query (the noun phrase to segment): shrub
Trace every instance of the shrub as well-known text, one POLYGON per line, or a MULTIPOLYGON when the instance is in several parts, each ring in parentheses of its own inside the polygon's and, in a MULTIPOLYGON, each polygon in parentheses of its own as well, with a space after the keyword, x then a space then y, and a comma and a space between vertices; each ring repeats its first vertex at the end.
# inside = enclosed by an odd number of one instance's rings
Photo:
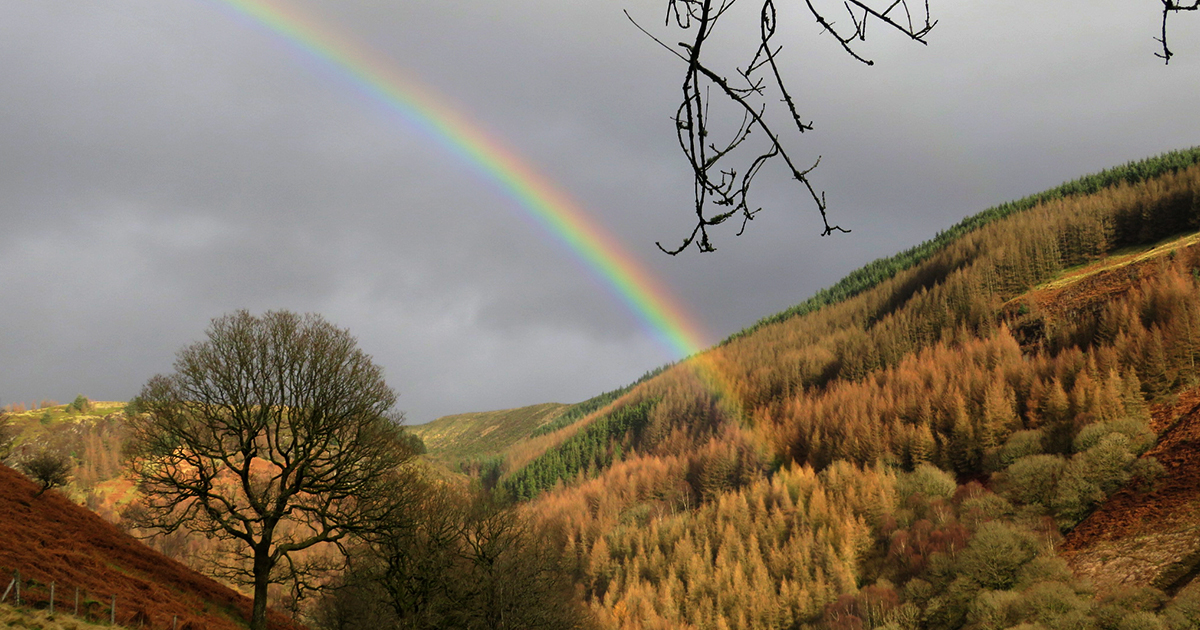
POLYGON ((1043 440, 1044 436, 1042 430, 1024 430, 1013 433, 1001 447, 990 457, 993 470, 1002 470, 1010 466, 1021 458, 1044 453, 1043 440))
POLYGON ((993 591, 989 590, 982 592, 971 602, 967 616, 968 626, 977 630, 1004 630, 1012 626, 1018 620, 1016 603, 1019 599, 1019 594, 1012 591, 993 591))
POLYGON ((1115 433, 1122 435, 1127 438, 1130 451, 1135 455, 1141 455, 1155 443, 1157 437, 1144 420, 1131 418, 1091 424, 1083 428, 1074 439, 1073 446, 1075 452, 1084 452, 1099 444, 1108 435, 1115 433))
POLYGON ((0 413, 0 460, 6 459, 11 452, 12 445, 16 437, 17 432, 8 414, 0 413))
POLYGON ((1136 489, 1140 492, 1152 492, 1157 489, 1161 480, 1166 474, 1165 468, 1153 457, 1143 457, 1135 460, 1130 468, 1130 474, 1136 481, 1136 489))
POLYGON ((70 480, 73 464, 70 457, 63 453, 49 449, 43 449, 19 465, 22 471, 32 480, 42 486, 39 495, 50 489, 63 486, 70 480))
POLYGON ((1200 581, 1194 581, 1179 592, 1163 612, 1163 618, 1169 630, 1182 630, 1200 627, 1200 581))
POLYGON ((1038 556, 1026 564, 1018 571, 1016 587, 1020 589, 1026 589, 1039 582, 1052 582, 1069 583, 1074 580, 1074 575, 1066 561, 1058 556, 1038 556))
POLYGON ((1117 626, 1117 630, 1166 630, 1166 625, 1157 616, 1150 612, 1146 611, 1136 611, 1124 617, 1117 626))
POLYGON ((1066 460, 1060 456, 1040 454, 1022 457, 1013 463, 1005 472, 1002 494, 1011 501, 1024 504, 1038 504, 1049 506, 1053 504, 1059 479, 1064 473, 1066 466, 1066 460))
POLYGON ((1038 543, 1032 534, 1005 523, 997 521, 992 521, 983 524, 971 539, 966 548, 958 557, 958 568, 961 574, 970 578, 986 589, 1010 589, 1015 584, 1018 572, 1024 564, 1034 558, 1038 551, 1038 543))
POLYGON ((910 473, 901 474, 897 480, 897 496, 905 498, 920 494, 930 500, 935 499, 949 499, 954 493, 957 488, 957 483, 953 475, 927 463, 921 463, 910 473))
POLYGON ((1070 527, 1082 520, 1094 505, 1106 497, 1097 483, 1093 483, 1093 474, 1086 460, 1080 457, 1075 457, 1066 466, 1059 483, 1052 504, 1059 526, 1065 529, 1070 527))
POLYGON ((1015 512, 1013 505, 1003 497, 990 492, 984 492, 964 500, 959 505, 960 519, 965 523, 972 527, 976 526, 984 522, 1010 516, 1015 512))
POLYGON ((1057 582, 1041 582, 1022 592, 1020 603, 1022 616, 1029 621, 1036 621, 1050 628, 1094 628, 1087 616, 1090 606, 1088 602, 1067 585, 1057 582))
POLYGON ((67 406, 67 411, 73 411, 81 413, 90 412, 93 407, 90 400, 80 393, 74 400, 74 401, 67 406))

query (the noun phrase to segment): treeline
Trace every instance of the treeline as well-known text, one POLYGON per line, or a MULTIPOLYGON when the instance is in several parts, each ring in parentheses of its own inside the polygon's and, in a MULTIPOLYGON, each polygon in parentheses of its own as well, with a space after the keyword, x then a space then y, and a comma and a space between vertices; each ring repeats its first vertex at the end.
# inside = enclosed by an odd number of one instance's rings
MULTIPOLYGON (((1091 360, 1101 366, 1091 380, 1104 382, 1111 370, 1157 397, 1193 375, 1196 316, 1184 306, 1194 302, 1194 288, 1183 282, 1197 265, 1192 248, 1180 253, 1175 270, 1163 276, 1163 286, 1131 294, 1123 306, 1087 303, 1067 321, 1049 320, 1039 310, 1004 310, 1004 303, 1067 268, 1095 260, 1132 242, 1155 241, 1166 232, 1195 226, 1200 218, 1200 166, 1142 184, 1106 189, 1095 195, 1058 200, 964 236, 924 263, 900 273, 866 294, 782 324, 772 325, 711 351, 709 359, 726 377, 717 388, 701 382, 689 366, 679 365, 644 385, 630 401, 657 397, 656 430, 635 448, 645 455, 687 447, 686 434, 659 451, 659 441, 676 428, 692 428, 702 443, 715 424, 746 413, 763 443, 782 461, 806 462, 819 468, 841 458, 867 465, 880 457, 913 464, 913 449, 927 448, 936 463, 964 474, 977 473, 982 454, 959 445, 977 435, 1007 437, 992 428, 966 427, 957 417, 981 418, 986 399, 1013 398, 1012 431, 1033 420, 1047 390, 1073 385, 1076 374, 1052 366, 1056 353, 1069 346, 1091 347, 1093 334, 1111 347, 1091 360), (1043 344, 1050 352, 1026 364, 1017 341, 996 322, 1004 316, 1028 344, 1043 344), (1004 374, 1007 389, 987 393, 980 388, 1011 363, 1021 374, 1004 374), (721 400, 739 405, 739 412, 715 411, 721 400), (945 365, 966 360, 977 362, 956 372, 945 365), (914 380, 895 370, 904 362, 904 371, 929 375, 914 380), (909 401, 921 401, 928 409, 911 408, 909 401), (1127 315, 1146 312, 1135 324, 1127 315), (711 410, 691 410, 697 403, 711 410)), ((507 483, 517 497, 526 498, 578 473, 551 473, 547 463, 575 455, 556 454, 552 443, 529 472, 516 467, 507 483)), ((596 442, 595 450, 616 451, 614 444, 596 442)), ((613 460, 592 458, 598 468, 613 460)))
POLYGON ((530 433, 531 438, 548 434, 563 428, 593 413, 602 409, 628 393, 636 386, 658 375, 674 364, 668 364, 646 372, 633 383, 596 396, 572 406, 556 419, 539 427, 530 433))
POLYGON ((730 336, 721 345, 753 333, 762 327, 807 314, 858 295, 903 271, 927 260, 935 253, 965 234, 996 221, 1045 203, 1069 197, 1090 195, 1121 184, 1135 184, 1191 167, 1200 162, 1200 146, 1128 163, 1071 181, 1049 190, 1017 200, 1004 203, 968 217, 929 240, 890 257, 877 259, 852 272, 832 286, 818 290, 812 297, 788 309, 765 318, 751 326, 730 336))
POLYGON ((638 404, 617 408, 590 423, 581 431, 528 464, 504 480, 503 487, 509 496, 519 500, 530 499, 564 479, 572 479, 577 476, 592 477, 615 462, 623 459, 625 451, 634 447, 646 427, 653 402, 645 401, 638 404))

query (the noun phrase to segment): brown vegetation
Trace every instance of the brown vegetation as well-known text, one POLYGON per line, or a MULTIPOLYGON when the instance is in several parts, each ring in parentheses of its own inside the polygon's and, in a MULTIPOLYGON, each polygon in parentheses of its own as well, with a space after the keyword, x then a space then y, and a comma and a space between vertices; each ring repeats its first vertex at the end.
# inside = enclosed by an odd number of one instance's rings
MULTIPOLYGON (((6 576, 18 568, 24 578, 42 585, 56 582, 60 599, 67 589, 81 588, 85 598, 97 602, 83 607, 92 618, 107 617, 109 597, 118 596, 117 622, 126 623, 136 615, 144 615, 152 628, 169 628, 173 616, 178 615, 180 625, 193 621, 197 626, 219 630, 242 629, 249 619, 251 600, 153 551, 86 509, 73 504, 55 491, 38 496, 39 487, 8 467, 0 466, 0 567, 6 576)), ((48 597, 42 588, 24 589, 23 598, 36 602, 48 597)), ((297 628, 283 616, 272 613, 272 628, 297 628)))
MULTIPOLYGON (((1200 376, 1200 247, 1195 236, 1172 237, 1200 226, 1200 167, 1147 182, 1049 202, 968 233, 917 265, 850 299, 786 321, 767 324, 708 353, 707 363, 720 366, 729 388, 714 388, 687 363, 668 369, 565 433, 526 443, 509 479, 521 481, 520 496, 542 493, 528 508, 561 527, 564 547, 576 560, 577 578, 594 610, 611 627, 783 628, 818 623, 834 628, 859 627, 870 610, 947 606, 943 622, 921 621, 910 627, 960 627, 988 582, 966 560, 944 565, 985 529, 998 549, 1067 532, 1126 484, 1154 476, 1153 456, 1174 472, 1170 441, 1139 460, 1153 442, 1149 405, 1166 403, 1200 376), (964 495, 895 530, 907 509, 892 477, 929 469, 953 470, 959 483, 986 482, 964 495), (909 581, 937 582, 926 571, 967 579, 942 601, 899 588, 909 581), (608 435, 587 429, 647 404, 646 419, 608 435), (893 557, 886 541, 900 532, 924 551, 893 557), (800 480, 805 491, 778 490, 800 480)), ((989 588, 1014 589, 1013 601, 1034 602, 1048 593, 1021 583, 1022 563, 989 588)), ((1080 619, 1101 613, 1066 575, 1054 569, 1080 619)), ((1001 614, 1015 625, 1041 606, 1028 602, 1001 614)), ((1050 562, 1031 550, 1021 563, 1050 562)), ((1154 606, 1135 613, 1168 614, 1154 606)))

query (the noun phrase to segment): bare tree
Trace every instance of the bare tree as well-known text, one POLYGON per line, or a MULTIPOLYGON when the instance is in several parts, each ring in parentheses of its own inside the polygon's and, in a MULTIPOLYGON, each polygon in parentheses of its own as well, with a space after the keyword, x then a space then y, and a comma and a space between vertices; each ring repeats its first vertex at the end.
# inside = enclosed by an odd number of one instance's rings
MULTIPOLYGON (((659 249, 674 256, 694 243, 701 252, 715 251, 707 229, 734 217, 742 220, 739 236, 760 208, 752 208, 748 199, 751 184, 764 165, 778 157, 792 177, 803 186, 819 212, 824 226, 822 235, 850 231, 828 222, 826 198, 814 188, 809 176, 821 158, 803 163, 790 146, 789 136, 801 134, 813 128, 800 113, 779 69, 779 55, 782 48, 775 40, 779 21, 774 0, 757 0, 759 31, 747 63, 730 71, 712 66, 704 50, 719 21, 733 10, 737 0, 667 0, 666 25, 681 29, 690 39, 672 47, 634 21, 638 28, 687 64, 680 103, 674 117, 678 142, 693 171, 696 225, 678 247, 669 249, 657 242, 659 249), (731 102, 741 120, 719 140, 715 135, 711 108, 715 100, 731 102), (768 104, 777 100, 786 111, 783 124, 777 125, 768 104), (756 134, 762 139, 753 149, 748 141, 756 134)), ((843 28, 811 0, 804 0, 811 17, 852 57, 870 66, 873 62, 857 51, 856 43, 866 39, 868 24, 875 21, 921 44, 937 22, 931 18, 927 1, 915 14, 908 0, 848 1, 843 4, 849 24, 843 28)))
POLYGON ((130 417, 129 462, 145 499, 133 514, 137 525, 170 533, 182 527, 230 543, 237 553, 219 568, 254 588, 252 630, 265 630, 268 584, 285 580, 296 581, 305 578, 307 566, 295 553, 321 545, 342 545, 349 536, 366 532, 404 507, 395 494, 402 485, 399 469, 412 457, 392 408, 396 398, 377 368, 349 333, 316 316, 271 311, 259 318, 242 311, 213 320, 204 340, 180 350, 172 374, 155 376, 144 387, 139 398, 142 413, 130 417))
POLYGON ((1200 0, 1194 0, 1191 2, 1179 2, 1175 0, 1161 0, 1163 7, 1161 22, 1161 36, 1155 39, 1162 44, 1162 52, 1155 55, 1163 59, 1165 64, 1169 64, 1170 59, 1174 54, 1170 49, 1168 43, 1167 27, 1169 19, 1172 14, 1187 11, 1195 11, 1200 10, 1200 0))
MULTIPOLYGON (((732 218, 742 220, 738 236, 761 209, 752 206, 748 198, 753 180, 767 163, 779 160, 812 200, 823 222, 822 236, 850 230, 829 222, 825 195, 814 187, 810 177, 821 158, 804 160, 794 151, 795 138, 814 127, 802 116, 780 70, 781 45, 776 40, 779 26, 775 0, 753 0, 751 7, 758 10, 759 33, 746 44, 746 64, 729 68, 720 67, 704 49, 720 22, 733 12, 738 0, 667 0, 665 26, 682 32, 684 39, 673 47, 628 16, 639 29, 686 64, 681 100, 673 118, 679 145, 693 171, 695 226, 676 248, 668 248, 657 242, 659 249, 674 256, 694 244, 702 252, 715 251, 708 229, 732 218), (735 122, 723 129, 713 124, 731 120, 735 122), (719 109, 721 105, 733 107, 733 113, 719 109)), ((803 0, 808 13, 825 34, 855 60, 874 65, 857 47, 866 38, 871 22, 923 45, 937 21, 932 18, 928 0, 845 0, 839 3, 803 0)), ((1200 10, 1200 0, 1161 0, 1163 7, 1160 57, 1167 63, 1173 55, 1168 45, 1167 28, 1169 17, 1175 13, 1200 10)))
POLYGON ((22 471, 32 480, 41 485, 38 496, 50 489, 66 485, 70 480, 74 465, 69 455, 50 448, 43 448, 19 465, 22 471))

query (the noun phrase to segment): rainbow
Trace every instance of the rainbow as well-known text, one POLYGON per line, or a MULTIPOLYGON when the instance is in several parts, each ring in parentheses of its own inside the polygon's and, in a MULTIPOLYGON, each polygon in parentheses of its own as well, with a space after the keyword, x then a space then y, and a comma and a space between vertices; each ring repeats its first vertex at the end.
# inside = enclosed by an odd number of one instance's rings
POLYGON ((480 176, 496 185, 553 238, 561 243, 634 314, 644 327, 677 360, 696 355, 709 345, 700 328, 685 312, 667 290, 568 195, 551 184, 517 154, 492 137, 451 104, 420 83, 401 73, 384 59, 294 8, 276 0, 209 0, 216 5, 229 8, 272 33, 297 50, 335 70, 365 94, 399 114, 421 132, 476 170, 480 176))

